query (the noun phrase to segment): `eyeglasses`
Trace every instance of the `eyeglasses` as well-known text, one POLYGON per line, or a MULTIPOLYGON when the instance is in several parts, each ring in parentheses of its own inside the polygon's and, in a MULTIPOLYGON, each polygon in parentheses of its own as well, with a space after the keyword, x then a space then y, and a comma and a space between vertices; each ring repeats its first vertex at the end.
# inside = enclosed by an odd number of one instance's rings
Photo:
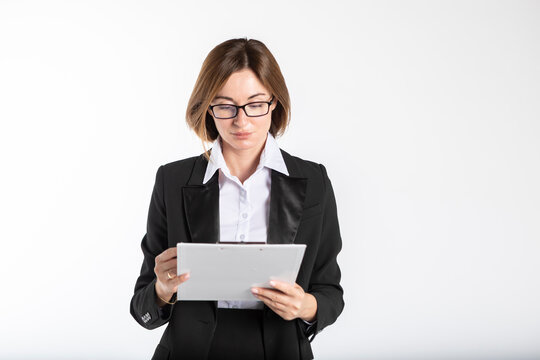
POLYGON ((273 102, 274 95, 269 102, 254 102, 250 103, 240 106, 229 104, 222 104, 212 105, 208 107, 212 112, 215 118, 220 119, 230 119, 236 117, 238 113, 239 109, 243 109, 245 113, 248 117, 257 117, 266 115, 269 111, 270 106, 273 102))

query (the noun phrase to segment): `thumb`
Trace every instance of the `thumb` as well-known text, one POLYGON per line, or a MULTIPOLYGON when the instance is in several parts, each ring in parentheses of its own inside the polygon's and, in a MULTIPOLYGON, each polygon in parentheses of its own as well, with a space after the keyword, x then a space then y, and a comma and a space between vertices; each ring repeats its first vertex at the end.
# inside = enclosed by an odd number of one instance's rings
POLYGON ((185 273, 183 274, 179 276, 178 275, 177 281, 178 285, 179 285, 189 279, 190 275, 190 273, 185 273))
POLYGON ((177 277, 175 280, 176 283, 173 289, 176 293, 178 290, 179 285, 189 279, 189 273, 185 273, 177 277))

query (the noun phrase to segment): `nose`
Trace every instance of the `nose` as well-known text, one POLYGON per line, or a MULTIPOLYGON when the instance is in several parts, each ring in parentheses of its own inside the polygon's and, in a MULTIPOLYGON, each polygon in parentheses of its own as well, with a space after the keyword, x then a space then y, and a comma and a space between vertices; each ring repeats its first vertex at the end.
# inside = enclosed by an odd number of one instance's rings
POLYGON ((235 118, 234 119, 234 124, 238 126, 238 127, 242 127, 248 123, 249 119, 247 115, 246 114, 244 109, 238 109, 238 112, 235 118))

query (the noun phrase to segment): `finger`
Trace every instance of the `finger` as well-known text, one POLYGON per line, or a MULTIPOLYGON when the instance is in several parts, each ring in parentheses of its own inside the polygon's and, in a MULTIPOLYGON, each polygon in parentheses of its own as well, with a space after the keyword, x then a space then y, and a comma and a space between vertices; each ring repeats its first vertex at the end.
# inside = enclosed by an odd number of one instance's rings
POLYGON ((155 272, 157 277, 161 282, 166 283, 174 279, 178 276, 176 266, 171 268, 165 269, 161 269, 158 267, 155 268, 154 271, 155 272))
POLYGON ((156 264, 158 271, 164 271, 172 269, 176 269, 174 271, 174 273, 176 273, 177 263, 177 259, 171 259, 171 260, 164 262, 156 264))
POLYGON ((289 301, 288 296, 284 294, 277 290, 274 290, 262 288, 254 288, 253 287, 252 292, 270 300, 271 301, 276 303, 287 304, 289 301))
POLYGON ((284 293, 279 290, 270 289, 266 288, 260 288, 258 293, 276 302, 285 303, 289 302, 291 300, 291 296, 288 294, 284 293))
POLYGON ((271 304, 272 309, 275 311, 280 311, 285 313, 289 311, 290 310, 288 306, 284 304, 268 299, 268 303, 271 304))
POLYGON ((172 268, 168 268, 168 269, 156 266, 154 269, 155 275, 156 273, 157 278, 164 282, 165 282, 174 278, 177 276, 177 272, 176 267, 172 268))
POLYGON ((177 259, 176 258, 172 258, 168 260, 157 261, 155 264, 154 271, 158 277, 164 281, 171 279, 171 277, 166 275, 168 271, 170 273, 172 277, 176 276, 177 259))
POLYGON ((293 310, 288 302, 287 304, 286 304, 267 298, 260 297, 260 300, 264 302, 275 311, 281 311, 285 313, 291 313, 293 310))
POLYGON ((170 269, 164 272, 164 278, 168 281, 173 281, 175 285, 178 285, 185 281, 190 277, 189 273, 184 273, 180 275, 178 275, 176 271, 177 271, 175 267, 174 269, 170 269))
POLYGON ((258 294, 253 294, 256 298, 260 300, 269 307, 273 310, 277 310, 276 306, 277 304, 269 298, 263 296, 258 294))
POLYGON ((158 262, 162 262, 167 261, 172 258, 175 258, 177 254, 177 248, 175 247, 171 247, 164 251, 155 258, 156 263, 158 262))
POLYGON ((253 294, 258 298, 267 306, 273 311, 281 317, 285 319, 287 319, 288 313, 287 309, 284 305, 277 303, 276 303, 269 299, 261 296, 257 295, 253 294))
POLYGON ((170 280, 175 279, 177 276, 176 271, 172 269, 171 269, 164 271, 164 275, 165 274, 167 279, 170 280))
POLYGON ((164 262, 177 257, 177 248, 175 247, 171 247, 164 251, 155 258, 160 262, 164 262))
POLYGON ((270 280, 270 285, 274 288, 281 291, 282 292, 288 294, 293 295, 297 292, 297 288, 295 286, 296 284, 291 285, 291 284, 284 282, 276 280, 270 280))

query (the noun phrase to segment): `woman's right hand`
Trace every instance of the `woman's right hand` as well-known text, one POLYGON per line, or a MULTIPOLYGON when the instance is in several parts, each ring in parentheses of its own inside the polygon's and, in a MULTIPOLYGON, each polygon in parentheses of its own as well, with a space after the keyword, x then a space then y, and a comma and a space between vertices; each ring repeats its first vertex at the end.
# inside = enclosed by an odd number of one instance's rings
POLYGON ((163 299, 169 301, 177 291, 179 285, 184 282, 189 278, 189 273, 187 273, 177 276, 177 249, 175 246, 164 251, 155 258, 155 265, 154 269, 157 279, 155 286, 155 290, 158 297, 157 301, 159 306, 164 306, 166 303, 160 299, 163 299))

